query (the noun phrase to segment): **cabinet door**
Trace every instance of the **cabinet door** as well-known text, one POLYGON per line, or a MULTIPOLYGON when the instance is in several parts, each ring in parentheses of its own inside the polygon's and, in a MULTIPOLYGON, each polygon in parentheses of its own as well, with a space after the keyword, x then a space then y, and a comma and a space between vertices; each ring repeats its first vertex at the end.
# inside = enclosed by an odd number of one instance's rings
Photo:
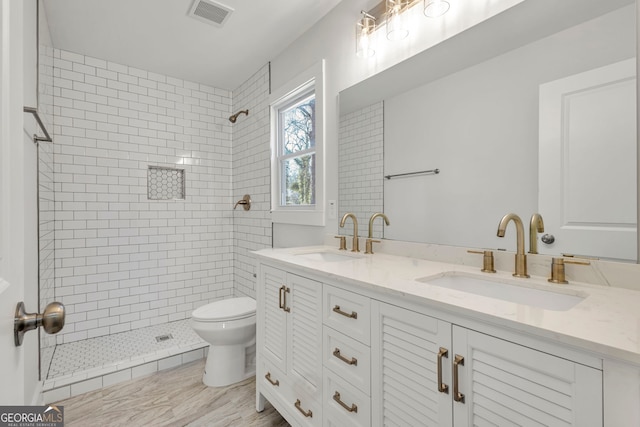
POLYGON ((440 427, 452 424, 452 410, 450 365, 451 361, 451 324, 398 307, 372 300, 372 326, 371 347, 372 369, 371 387, 372 395, 372 426, 429 426, 440 427), (439 391, 438 376, 438 354, 441 347, 448 350, 448 358, 441 357, 442 382, 448 385, 447 393, 439 391))
POLYGON ((288 316, 289 336, 290 341, 288 346, 289 372, 291 374, 294 388, 303 387, 308 394, 320 398, 320 393, 316 394, 321 387, 322 379, 322 317, 321 313, 322 283, 291 274, 287 274, 287 286, 291 290, 287 297, 287 304, 290 311, 288 316))
POLYGON ((287 317, 283 307, 287 297, 286 272, 263 265, 261 269, 261 276, 259 293, 263 293, 264 297, 257 300, 262 304, 263 315, 262 322, 258 322, 258 326, 260 330, 262 338, 263 353, 270 359, 271 363, 283 372, 286 372, 286 351, 287 317))
POLYGON ((477 332, 454 326, 453 331, 454 354, 464 357, 464 365, 458 366, 460 392, 465 395, 464 402, 454 402, 454 426, 494 425, 499 426, 599 426, 603 425, 602 404, 602 371, 477 332))

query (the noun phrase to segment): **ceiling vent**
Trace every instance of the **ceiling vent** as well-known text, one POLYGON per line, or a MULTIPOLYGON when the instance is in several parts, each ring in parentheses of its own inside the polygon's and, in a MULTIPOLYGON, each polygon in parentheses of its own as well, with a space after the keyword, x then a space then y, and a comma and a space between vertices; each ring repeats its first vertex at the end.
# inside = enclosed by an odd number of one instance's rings
POLYGON ((213 25, 217 27, 222 27, 226 22, 234 10, 230 7, 210 0, 195 0, 190 10, 188 15, 203 22, 213 25))

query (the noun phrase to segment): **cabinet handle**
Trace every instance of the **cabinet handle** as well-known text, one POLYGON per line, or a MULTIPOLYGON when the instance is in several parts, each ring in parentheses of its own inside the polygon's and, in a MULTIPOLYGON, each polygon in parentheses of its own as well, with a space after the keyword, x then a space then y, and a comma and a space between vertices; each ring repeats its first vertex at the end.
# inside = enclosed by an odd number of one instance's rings
POLYGON ((283 310, 286 312, 291 312, 290 307, 287 307, 287 298, 286 294, 289 293, 290 293, 290 288, 286 287, 284 287, 284 297, 283 310))
POLYGON ((333 311, 339 314, 349 318, 357 319, 357 312, 352 311, 351 314, 345 312, 341 310, 339 305, 335 305, 333 309, 333 311))
POLYGON ((442 358, 444 357, 448 358, 448 350, 440 346, 437 358, 437 373, 438 391, 442 393, 448 394, 448 385, 442 382, 442 358))
POLYGON ((295 407, 306 417, 312 417, 312 411, 310 410, 304 411, 306 410, 302 409, 300 400, 298 398, 295 403, 295 407))
POLYGON ((284 309, 283 300, 283 291, 285 288, 285 286, 284 285, 279 288, 279 307, 280 309, 284 309))
POLYGON ((271 379, 271 375, 269 371, 265 376, 265 379, 270 382, 273 386, 279 386, 279 380, 272 381, 274 380, 271 379))
POLYGON ((345 357, 341 355, 340 349, 336 348, 333 352, 333 356, 337 357, 339 359, 347 364, 352 365, 356 365, 357 367, 357 359, 353 357, 351 359, 345 358, 345 357))
POLYGON ((353 412, 357 413, 358 410, 357 405, 353 404, 350 406, 346 405, 341 399, 340 392, 336 391, 333 397, 333 400, 340 404, 343 408, 349 412, 353 412))
POLYGON ((465 403, 465 395, 459 392, 459 387, 458 368, 460 365, 464 366, 464 357, 456 354, 453 363, 453 383, 454 381, 453 390, 454 400, 457 402, 465 403))

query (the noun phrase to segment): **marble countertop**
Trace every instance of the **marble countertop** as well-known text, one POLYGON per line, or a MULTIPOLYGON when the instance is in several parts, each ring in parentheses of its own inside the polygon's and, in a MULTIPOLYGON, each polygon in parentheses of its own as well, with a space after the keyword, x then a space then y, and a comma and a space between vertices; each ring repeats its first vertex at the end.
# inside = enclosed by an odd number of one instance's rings
POLYGON ((495 324, 574 346, 597 353, 603 356, 640 364, 640 291, 574 282, 564 285, 550 284, 546 277, 534 276, 528 279, 514 278, 510 272, 500 271, 494 274, 481 273, 479 268, 456 264, 378 253, 372 255, 354 254, 325 246, 279 249, 265 249, 254 252, 257 257, 285 265, 292 265, 303 271, 320 274, 344 284, 402 296, 419 298, 424 302, 451 313, 474 317, 495 324), (502 281, 507 284, 584 297, 582 301, 565 311, 540 308, 525 304, 469 293, 427 283, 431 279, 442 277, 445 273, 463 275, 494 281, 502 281), (299 256, 317 253, 351 256, 351 260, 323 261, 319 257, 299 256))

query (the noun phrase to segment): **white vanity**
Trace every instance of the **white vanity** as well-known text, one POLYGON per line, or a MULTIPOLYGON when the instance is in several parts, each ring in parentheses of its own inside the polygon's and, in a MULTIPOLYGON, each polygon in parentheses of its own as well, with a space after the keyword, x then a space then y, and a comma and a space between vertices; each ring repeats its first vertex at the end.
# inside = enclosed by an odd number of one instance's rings
POLYGON ((640 291, 574 282, 567 285, 552 285, 542 275, 526 279, 513 278, 510 272, 481 273, 479 267, 378 253, 373 255, 355 254, 326 246, 266 250, 257 251, 257 357, 256 402, 259 412, 267 399, 292 425, 339 426, 461 426, 480 425, 613 426, 640 426, 640 291))

